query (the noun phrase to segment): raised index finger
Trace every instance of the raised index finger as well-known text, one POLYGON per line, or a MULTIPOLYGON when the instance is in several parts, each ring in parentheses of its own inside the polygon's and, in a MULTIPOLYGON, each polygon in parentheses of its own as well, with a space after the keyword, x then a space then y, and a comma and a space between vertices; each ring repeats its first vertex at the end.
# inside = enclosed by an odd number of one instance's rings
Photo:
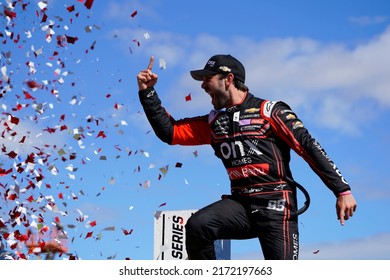
POLYGON ((150 70, 151 71, 153 67, 154 62, 154 58, 152 55, 150 58, 149 64, 147 68, 147 70, 150 70))

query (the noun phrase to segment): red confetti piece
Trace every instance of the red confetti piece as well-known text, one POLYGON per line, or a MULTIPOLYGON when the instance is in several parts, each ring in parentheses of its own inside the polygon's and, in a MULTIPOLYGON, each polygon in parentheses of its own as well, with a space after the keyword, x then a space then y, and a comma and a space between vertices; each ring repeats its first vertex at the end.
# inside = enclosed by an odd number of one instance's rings
POLYGON ((19 143, 24 143, 26 139, 26 136, 23 136, 21 140, 20 139, 19 143))
POLYGON ((190 93, 185 97, 185 101, 191 101, 191 93, 190 93))
POLYGON ((15 200, 16 200, 17 196, 16 194, 13 194, 9 195, 7 199, 12 201, 15 200))
POLYGON ((100 131, 97 136, 96 138, 100 137, 105 138, 106 138, 106 136, 104 132, 105 131, 100 131))
POLYGON ((13 151, 9 152, 11 153, 5 154, 7 155, 11 158, 13 159, 18 155, 13 151))
POLYGON ((130 229, 128 232, 127 230, 122 228, 123 233, 127 236, 128 235, 132 234, 133 230, 134 229, 130 229))
POLYGON ((34 90, 39 88, 43 88, 44 87, 35 81, 31 80, 30 80, 26 82, 27 86, 32 89, 34 89, 34 90))
POLYGON ((43 131, 46 131, 50 133, 50 134, 55 133, 56 129, 57 128, 51 128, 47 127, 46 129, 43 129, 43 131))
POLYGON ((46 224, 41 230, 40 232, 43 233, 47 232, 49 229, 49 228, 46 224))
POLYGON ((92 227, 96 226, 97 225, 96 220, 91 222, 88 224, 92 227))
POLYGON ((19 118, 12 116, 10 116, 10 122, 17 125, 18 123, 19 125, 19 118))
POLYGON ((65 35, 66 39, 67 42, 71 44, 73 44, 79 39, 77 37, 73 37, 71 36, 65 35))
POLYGON ((12 168, 8 170, 3 170, 5 169, 0 168, 0 176, 4 176, 12 172, 12 168))
POLYGON ((19 111, 23 109, 25 107, 21 104, 17 104, 15 109, 14 107, 12 110, 15 111, 19 111))
POLYGON ((36 98, 31 95, 31 94, 26 91, 23 91, 24 95, 25 95, 25 99, 30 99, 35 100, 36 98))
POLYGON ((88 232, 85 237, 84 239, 86 239, 92 237, 93 232, 88 232))
POLYGON ((94 0, 86 0, 86 1, 84 5, 87 9, 91 9, 91 8, 93 4, 94 0))
POLYGON ((4 7, 4 14, 12 19, 15 18, 16 18, 16 13, 9 10, 4 7))
POLYGON ((132 18, 133 16, 133 18, 137 15, 138 11, 134 11, 131 15, 132 18))
POLYGON ((68 11, 68 12, 72 12, 76 9, 75 8, 74 5, 70 6, 66 8, 68 11))
POLYGON ((45 14, 43 14, 41 21, 41 23, 43 23, 47 21, 47 15, 45 14))

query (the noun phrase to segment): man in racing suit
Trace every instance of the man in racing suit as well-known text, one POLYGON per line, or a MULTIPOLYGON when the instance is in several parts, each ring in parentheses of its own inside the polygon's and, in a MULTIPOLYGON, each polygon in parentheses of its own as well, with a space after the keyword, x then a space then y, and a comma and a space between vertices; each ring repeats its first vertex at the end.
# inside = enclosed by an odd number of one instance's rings
POLYGON ((159 76, 152 72, 153 60, 152 56, 148 68, 138 74, 139 97, 147 117, 157 136, 163 141, 171 145, 194 145, 211 144, 216 156, 222 160, 231 182, 231 194, 216 202, 196 212, 186 223, 186 248, 190 259, 215 259, 214 241, 220 239, 245 239, 258 237, 265 259, 298 259, 299 242, 296 187, 289 166, 291 148, 303 158, 324 183, 336 196, 336 209, 338 218, 342 224, 351 217, 356 209, 356 202, 347 183, 336 166, 317 141, 313 139, 296 114, 284 102, 264 100, 253 96, 245 85, 245 69, 239 61, 230 55, 216 55, 210 58, 203 69, 189 72, 193 78, 202 82, 201 87, 210 95, 214 109, 208 115, 176 120, 164 109, 154 87, 159 76))

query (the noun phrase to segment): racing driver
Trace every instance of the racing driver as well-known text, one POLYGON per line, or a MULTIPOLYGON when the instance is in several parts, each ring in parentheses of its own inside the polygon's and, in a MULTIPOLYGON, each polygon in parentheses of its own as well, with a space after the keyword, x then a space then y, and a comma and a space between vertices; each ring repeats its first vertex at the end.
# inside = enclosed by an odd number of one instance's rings
POLYGON ((221 239, 239 239, 258 238, 265 259, 282 260, 298 259, 299 241, 296 185, 289 167, 291 148, 304 159, 336 197, 336 213, 341 225, 353 215, 357 206, 350 187, 334 163, 321 146, 309 133, 301 121, 288 105, 280 101, 263 100, 252 95, 245 83, 245 69, 241 62, 230 55, 214 55, 207 62, 203 69, 190 71, 192 78, 201 82, 202 89, 209 94, 214 108, 210 113, 203 116, 175 120, 162 106, 155 87, 159 76, 152 71, 154 60, 151 56, 148 67, 137 75, 140 102, 155 133, 161 140, 171 145, 197 145, 210 144, 214 150, 217 157, 221 159, 227 171, 231 184, 231 193, 220 200, 195 212, 186 224, 186 248, 189 259, 216 259, 213 241, 221 239))

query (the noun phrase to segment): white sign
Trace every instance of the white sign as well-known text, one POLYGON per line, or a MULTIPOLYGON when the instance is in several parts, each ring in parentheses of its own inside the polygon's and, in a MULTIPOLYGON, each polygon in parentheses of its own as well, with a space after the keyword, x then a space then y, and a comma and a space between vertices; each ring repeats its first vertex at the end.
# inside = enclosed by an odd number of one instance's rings
MULTIPOLYGON (((158 211, 155 213, 154 232, 154 260, 186 260, 188 257, 185 246, 185 226, 190 216, 198 210, 179 210, 177 211, 158 211)), ((225 259, 226 260, 230 259, 230 240, 217 240, 215 243, 216 257, 221 260, 225 259)))

